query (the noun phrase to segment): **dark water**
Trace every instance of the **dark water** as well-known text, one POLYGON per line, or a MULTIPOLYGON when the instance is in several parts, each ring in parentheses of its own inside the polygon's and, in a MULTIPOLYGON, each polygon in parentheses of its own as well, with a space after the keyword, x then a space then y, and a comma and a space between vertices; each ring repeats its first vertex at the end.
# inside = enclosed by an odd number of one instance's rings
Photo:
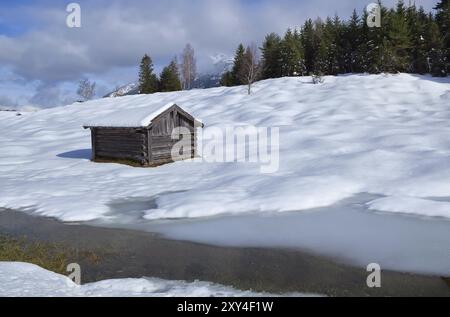
POLYGON ((0 209, 0 233, 15 236, 26 236, 31 239, 61 243, 72 247, 92 250, 100 255, 100 263, 81 262, 83 283, 114 278, 138 278, 143 276, 156 277, 173 280, 203 280, 233 286, 240 289, 278 293, 293 292, 313 293, 335 296, 357 295, 362 296, 450 296, 450 289, 444 278, 383 271, 382 278, 382 287, 378 289, 369 289, 366 285, 367 274, 364 269, 339 264, 324 258, 303 252, 277 248, 231 247, 212 246, 203 244, 165 239, 156 234, 123 229, 104 228, 82 225, 69 225, 50 218, 35 217, 16 211, 0 209))

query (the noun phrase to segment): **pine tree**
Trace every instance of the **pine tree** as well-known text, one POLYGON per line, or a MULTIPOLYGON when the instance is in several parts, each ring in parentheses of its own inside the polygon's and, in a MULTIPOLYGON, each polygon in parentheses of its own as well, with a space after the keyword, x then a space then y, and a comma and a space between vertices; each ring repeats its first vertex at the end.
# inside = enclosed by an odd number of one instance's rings
POLYGON ((395 67, 395 60, 393 52, 390 48, 390 44, 389 37, 390 32, 392 23, 392 17, 395 11, 393 10, 389 10, 378 2, 381 7, 381 28, 369 28, 369 37, 372 42, 373 50, 373 56, 372 65, 370 66, 371 72, 375 73, 384 72, 391 72, 395 67))
POLYGON ((243 45, 244 44, 239 44, 239 45, 236 51, 234 61, 233 67, 231 72, 232 84, 234 86, 244 84, 241 80, 239 75, 241 70, 242 69, 245 58, 245 49, 243 45))
POLYGON ((410 31, 411 41, 411 64, 410 71, 414 73, 424 74, 428 72, 427 59, 427 44, 425 39, 426 37, 426 26, 428 22, 427 17, 422 6, 418 11, 414 4, 407 9, 407 15, 408 27, 410 31))
POLYGON ((361 37, 361 44, 358 48, 356 53, 359 61, 359 65, 361 72, 374 73, 378 73, 379 71, 376 63, 378 54, 378 47, 374 33, 373 28, 369 28, 366 22, 368 17, 367 12, 364 12, 360 23, 361 37))
POLYGON ((450 1, 448 0, 440 0, 434 9, 437 11, 436 16, 436 22, 438 25, 443 34, 445 34, 448 40, 450 28, 450 1))
POLYGON ((301 42, 300 34, 296 31, 292 32, 292 30, 288 29, 281 43, 281 76, 295 76, 304 75, 306 72, 303 49, 301 42))
POLYGON ((231 87, 235 85, 233 76, 231 71, 226 71, 228 72, 223 73, 220 81, 220 85, 222 86, 231 87))
POLYGON ((296 51, 295 57, 296 55, 296 62, 295 75, 298 76, 303 76, 308 74, 307 71, 306 67, 305 54, 304 45, 303 47, 301 32, 296 29, 294 32, 294 39, 296 51))
POLYGON ((438 77, 444 77, 448 75, 447 68, 447 61, 446 52, 444 44, 444 38, 441 34, 438 24, 430 17, 430 22, 427 28, 427 40, 429 44, 428 50, 428 54, 427 58, 429 70, 432 75, 438 77))
MULTIPOLYGON (((414 4, 405 7, 404 0, 399 0, 394 9, 387 9, 378 0, 381 10, 381 27, 369 27, 366 22, 369 14, 366 10, 360 18, 355 9, 347 22, 342 22, 337 15, 333 19, 329 18, 324 22, 318 18, 314 22, 309 18, 302 27, 300 33, 295 30, 288 29, 283 38, 274 33, 267 35, 261 48, 262 56, 262 78, 277 78, 283 76, 293 76, 311 73, 316 75, 325 74, 337 74, 351 72, 367 72, 371 73, 394 72, 431 73, 435 76, 443 76, 449 72, 450 48, 449 49, 450 0, 440 0, 435 8, 437 12, 435 18, 431 13, 427 14, 421 6, 418 10, 414 4)), ((233 70, 222 75, 221 83, 228 86, 244 84, 238 75, 244 58, 244 48, 241 44, 236 52, 233 70)))
POLYGON ((337 14, 336 14, 333 20, 333 40, 335 47, 335 58, 337 62, 337 68, 336 73, 346 73, 345 68, 346 64, 345 63, 344 40, 343 38, 345 33, 345 23, 342 22, 337 14))
POLYGON ((445 52, 447 64, 447 68, 446 72, 450 74, 450 0, 440 0, 438 4, 436 5, 435 10, 437 10, 436 17, 436 22, 439 27, 443 41, 444 46, 445 48, 445 52))
POLYGON ((391 11, 390 16, 391 18, 388 33, 388 45, 387 43, 388 58, 385 64, 385 70, 392 72, 405 72, 411 69, 411 64, 410 51, 411 47, 410 36, 404 4, 402 0, 399 0, 395 11, 391 11))
POLYGON ((301 41, 303 45, 306 71, 308 74, 314 71, 315 60, 317 51, 318 50, 317 43, 316 33, 314 29, 313 21, 309 18, 305 23, 301 31, 301 41))
POLYGON ((160 90, 163 92, 177 91, 182 90, 182 86, 181 82, 180 77, 178 66, 176 59, 174 59, 168 66, 164 68, 161 74, 160 79, 160 90))
POLYGON ((222 86, 233 87, 231 86, 236 86, 244 84, 241 79, 240 76, 241 69, 242 69, 245 58, 245 50, 243 44, 241 43, 238 47, 235 53, 234 61, 233 66, 231 71, 228 71, 223 74, 222 75, 220 83, 222 86))
POLYGON ((339 59, 340 49, 338 41, 340 33, 338 29, 340 27, 340 23, 338 20, 334 22, 328 17, 326 20, 325 24, 321 26, 322 30, 321 33, 319 49, 316 60, 315 66, 315 70, 323 74, 335 75, 339 73, 340 68, 339 63, 339 59))
POLYGON ((158 81, 157 77, 153 72, 153 63, 151 57, 145 54, 141 61, 139 75, 139 88, 141 94, 150 94, 158 91, 158 81))
POLYGON ((361 51, 360 51, 362 43, 362 32, 361 21, 355 9, 349 21, 345 26, 343 33, 343 44, 342 44, 344 68, 340 70, 346 73, 357 73, 363 70, 362 64, 361 51))
POLYGON ((280 36, 275 33, 270 33, 272 34, 267 35, 261 49, 262 53, 262 73, 261 75, 263 79, 272 78, 278 78, 282 76, 282 56, 281 58, 282 42, 280 36))

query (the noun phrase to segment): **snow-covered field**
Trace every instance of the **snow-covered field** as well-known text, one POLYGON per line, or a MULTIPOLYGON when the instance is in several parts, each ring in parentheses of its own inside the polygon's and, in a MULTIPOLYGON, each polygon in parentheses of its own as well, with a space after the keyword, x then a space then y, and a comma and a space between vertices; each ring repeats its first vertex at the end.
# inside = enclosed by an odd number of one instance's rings
MULTIPOLYGON (((83 297, 87 296, 94 297, 236 297, 274 296, 273 294, 261 293, 257 293, 249 291, 242 291, 216 284, 205 282, 197 282, 171 281, 153 278, 107 280, 94 283, 86 284, 80 286, 71 281, 68 277, 46 270, 38 266, 32 264, 16 262, 0 262, 0 297, 79 297, 83 297)), ((298 293, 292 293, 285 296, 293 296, 297 297, 302 295, 298 293)))
POLYGON ((198 217, 229 213, 297 211, 330 205, 360 193, 378 194, 384 197, 369 203, 370 209, 450 218, 450 78, 443 79, 400 74, 396 75, 358 75, 327 77, 324 84, 313 85, 310 78, 284 78, 259 82, 255 85, 251 96, 246 95, 246 87, 224 88, 101 99, 85 103, 43 110, 17 116, 0 111, 0 207, 25 208, 31 212, 70 221, 82 221, 109 216, 109 203, 122 198, 159 196, 156 208, 144 211, 148 219, 163 218, 198 217), (82 128, 83 123, 99 119, 116 111, 132 113, 146 107, 152 110, 173 101, 204 122, 206 127, 249 125, 261 127, 280 127, 280 167, 277 173, 261 175, 258 163, 234 163, 179 162, 155 168, 143 169, 114 164, 98 164, 90 162, 90 132, 82 128))

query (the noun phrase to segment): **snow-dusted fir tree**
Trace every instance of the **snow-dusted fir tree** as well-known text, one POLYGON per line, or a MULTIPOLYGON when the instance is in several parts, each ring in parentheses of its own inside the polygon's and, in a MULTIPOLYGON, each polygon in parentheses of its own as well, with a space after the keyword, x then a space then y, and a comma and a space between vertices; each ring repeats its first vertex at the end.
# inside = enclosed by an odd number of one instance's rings
POLYGON ((447 76, 447 62, 446 51, 443 37, 440 32, 437 23, 432 20, 429 24, 427 29, 428 31, 427 37, 429 45, 427 60, 429 68, 429 72, 434 76, 441 77, 447 76))
POLYGON ((314 25, 313 20, 309 19, 305 22, 301 32, 301 41, 303 46, 306 72, 310 73, 314 71, 314 66, 316 57, 318 40, 317 35, 314 29, 314 25))
POLYGON ((447 68, 445 72, 446 74, 450 73, 450 0, 440 0, 434 9, 437 11, 436 16, 436 22, 439 27, 445 49, 447 68))
POLYGON ((320 33, 320 43, 318 53, 316 58, 315 71, 321 73, 334 75, 338 74, 340 69, 339 64, 339 55, 340 49, 339 45, 338 40, 340 36, 338 29, 340 23, 338 20, 335 24, 332 19, 328 17, 325 24, 321 26, 322 30, 320 33))
POLYGON ((344 40, 342 45, 343 53, 342 57, 345 65, 344 69, 340 70, 349 73, 357 73, 362 71, 362 52, 360 51, 363 43, 362 40, 362 31, 361 20, 356 10, 354 10, 351 17, 344 30, 343 35, 344 40))
POLYGON ((394 72, 406 72, 411 70, 411 36, 409 27, 408 27, 406 10, 403 1, 399 1, 396 10, 390 10, 389 15, 390 22, 389 24, 387 53, 385 63, 385 71, 394 72))
POLYGON ((240 74, 239 74, 242 67, 245 56, 245 49, 243 45, 244 44, 239 44, 239 45, 235 53, 234 61, 233 66, 231 71, 227 72, 224 73, 221 80, 221 85, 225 86, 229 86, 229 87, 243 84, 245 83, 241 81, 240 74))
POLYGON ((196 77, 197 72, 195 54, 193 47, 188 43, 184 49, 181 58, 181 74, 183 89, 186 90, 190 90, 193 84, 196 77))
POLYGON ((153 63, 151 58, 149 55, 145 54, 141 61, 139 75, 139 89, 141 94, 149 94, 154 93, 158 91, 158 80, 157 76, 153 72, 153 63))
POLYGON ((85 101, 91 100, 95 95, 95 91, 96 83, 92 82, 88 79, 83 79, 79 81, 79 85, 77 90, 77 94, 85 101))
POLYGON ((300 76, 306 74, 306 69, 304 59, 304 55, 303 48, 301 42, 300 35, 296 29, 294 32, 290 29, 288 29, 282 41, 281 46, 281 62, 282 76, 300 76))
POLYGON ((262 55, 262 63, 261 77, 264 79, 273 78, 277 78, 282 77, 282 58, 281 54, 282 46, 282 41, 279 35, 275 33, 271 33, 266 36, 263 44, 261 49, 262 55))
POLYGON ((375 73, 379 71, 378 66, 376 62, 378 57, 379 44, 374 34, 376 30, 373 28, 368 27, 366 21, 368 17, 367 11, 366 13, 365 10, 361 18, 360 27, 361 32, 360 35, 361 39, 361 43, 357 50, 356 54, 359 61, 359 68, 361 72, 375 73))
POLYGON ((423 8, 424 7, 420 7, 418 11, 416 7, 417 6, 413 5, 407 8, 407 17, 408 27, 410 31, 411 44, 411 48, 410 52, 411 60, 410 71, 415 73, 424 74, 430 72, 427 63, 427 44, 426 35, 427 31, 428 17, 423 8))
POLYGON ((236 51, 234 61, 233 67, 231 73, 232 75, 233 85, 239 85, 243 84, 240 77, 240 72, 243 66, 245 57, 245 49, 243 45, 244 44, 239 44, 239 45, 236 51))
POLYGON ((160 76, 160 90, 163 92, 177 91, 182 90, 182 85, 181 83, 177 60, 175 57, 168 66, 164 68, 160 76))

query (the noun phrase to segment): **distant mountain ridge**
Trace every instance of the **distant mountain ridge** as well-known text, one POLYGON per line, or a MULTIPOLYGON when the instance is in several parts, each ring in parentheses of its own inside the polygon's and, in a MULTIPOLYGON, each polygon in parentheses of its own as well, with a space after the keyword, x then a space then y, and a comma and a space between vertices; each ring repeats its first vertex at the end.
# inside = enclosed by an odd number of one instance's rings
POLYGON ((130 83, 123 86, 121 86, 117 88, 113 91, 104 96, 104 98, 105 98, 114 97, 112 98, 130 95, 134 95, 139 94, 139 83, 137 82, 133 82, 135 83, 130 83))
POLYGON ((230 57, 222 53, 218 53, 220 54, 210 56, 213 66, 211 72, 203 74, 200 74, 194 83, 194 88, 211 88, 220 86, 220 82, 223 74, 226 72, 231 70, 234 62, 234 58, 230 57))

